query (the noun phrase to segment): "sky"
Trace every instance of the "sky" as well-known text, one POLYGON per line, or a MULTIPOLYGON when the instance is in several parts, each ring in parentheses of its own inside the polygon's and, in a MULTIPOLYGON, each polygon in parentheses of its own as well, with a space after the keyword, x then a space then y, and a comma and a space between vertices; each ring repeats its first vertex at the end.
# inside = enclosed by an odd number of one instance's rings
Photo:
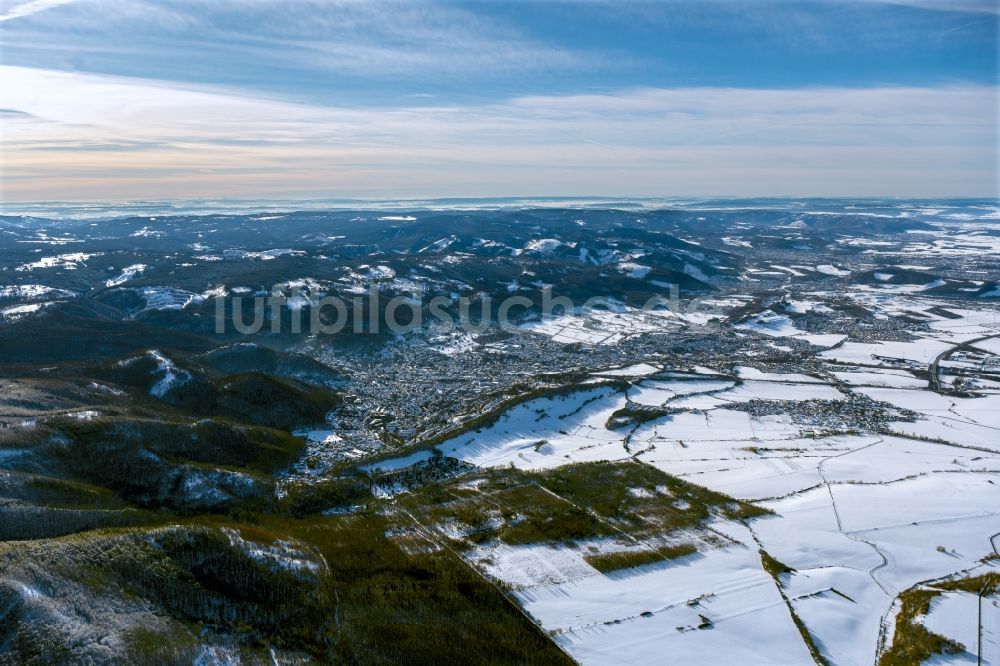
POLYGON ((0 0, 0 201, 103 201, 185 198, 398 198, 531 196, 799 196, 1000 197, 998 34, 1000 0, 737 0, 385 2, 306 0, 0 0))

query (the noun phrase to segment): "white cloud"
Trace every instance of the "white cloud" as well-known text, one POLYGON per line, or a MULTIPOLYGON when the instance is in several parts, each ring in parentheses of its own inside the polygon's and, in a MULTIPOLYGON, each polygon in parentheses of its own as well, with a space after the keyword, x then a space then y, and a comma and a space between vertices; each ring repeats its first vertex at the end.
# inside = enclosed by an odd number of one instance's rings
POLYGON ((902 5, 942 11, 994 14, 1000 14, 1000 3, 995 0, 853 0, 857 2, 872 2, 886 4, 902 5))
POLYGON ((492 104, 390 107, 329 107, 295 104, 216 90, 139 80, 2 66, 0 107, 21 113, 6 120, 4 198, 47 199, 249 195, 298 195, 389 196, 573 194, 606 195, 995 195, 997 153, 997 89, 973 85, 933 88, 754 90, 730 88, 637 89, 605 94, 519 97, 492 104))
MULTIPOLYGON (((349 75, 387 78, 436 76, 455 77, 472 73, 484 78, 497 73, 548 71, 580 66, 595 67, 596 55, 563 49, 529 38, 500 20, 483 18, 474 12, 446 4, 400 0, 361 2, 354 0, 243 0, 235 1, 173 0, 168 3, 145 0, 99 0, 75 3, 38 20, 19 22, 5 31, 4 40, 9 54, 64 52, 63 60, 104 58, 120 67, 124 58, 158 72, 163 65, 185 77, 185 68, 206 68, 218 76, 230 69, 243 72, 248 66, 269 67, 290 66, 315 73, 332 72, 349 75)), ((55 6, 71 0, 37 0, 28 5, 55 6)))
POLYGON ((0 22, 6 21, 26 16, 48 9, 67 4, 74 0, 32 0, 32 1, 16 4, 0 15, 0 22))

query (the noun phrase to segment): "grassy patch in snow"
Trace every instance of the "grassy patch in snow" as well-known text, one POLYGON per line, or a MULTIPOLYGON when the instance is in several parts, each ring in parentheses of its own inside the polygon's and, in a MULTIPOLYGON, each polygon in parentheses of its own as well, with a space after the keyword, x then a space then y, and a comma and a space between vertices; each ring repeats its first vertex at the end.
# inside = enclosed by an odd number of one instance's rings
POLYGON ((600 516, 618 529, 637 537, 650 536, 680 529, 696 527, 713 516, 739 520, 768 515, 770 511, 677 478, 646 464, 634 461, 585 463, 529 474, 540 485, 575 505, 600 516))
POLYGON ((528 472, 512 468, 481 470, 446 481, 428 484, 395 498, 425 525, 433 525, 459 545, 469 541, 476 542, 497 539, 511 545, 535 543, 564 543, 599 537, 626 535, 638 539, 662 537, 677 530, 696 529, 711 518, 746 519, 768 514, 766 510, 671 476, 649 465, 630 461, 582 463, 538 472, 528 472))
POLYGON ((941 594, 940 590, 921 588, 911 588, 900 595, 900 610, 896 617, 895 630, 891 646, 879 657, 879 666, 909 666, 922 663, 933 656, 959 654, 965 651, 965 647, 957 642, 928 630, 921 620, 929 611, 932 599, 941 594))
POLYGON ((512 545, 545 542, 565 542, 612 535, 616 532, 592 514, 555 495, 530 480, 523 472, 511 469, 486 470, 471 479, 479 483, 474 491, 466 490, 470 477, 462 477, 462 483, 433 484, 397 499, 425 524, 433 524, 461 535, 470 542, 498 539, 512 545))
MULTIPOLYGON (((982 592, 986 596, 995 594, 1000 587, 1000 573, 991 573, 973 577, 935 583, 933 587, 946 591, 962 591, 978 595, 982 592)), ((996 555, 994 553, 990 559, 995 559, 996 555)))
POLYGON ((641 551, 627 551, 597 554, 584 556, 584 560, 599 571, 606 573, 645 565, 694 554, 698 550, 693 544, 679 544, 659 548, 655 550, 641 551))
POLYGON ((764 550, 760 550, 760 555, 764 568, 775 580, 780 582, 780 576, 784 574, 794 573, 795 569, 792 568, 773 557, 764 550))
POLYGON ((922 663, 936 655, 960 654, 966 650, 966 646, 928 630, 921 619, 929 612, 932 600, 944 592, 963 592, 978 595, 982 592, 987 595, 995 594, 1000 587, 1000 574, 988 573, 979 576, 940 581, 925 587, 910 588, 900 595, 900 610, 897 616, 892 645, 880 657, 879 666, 898 666, 922 663))
POLYGON ((632 403, 613 412, 606 421, 606 426, 610 431, 626 427, 634 427, 662 417, 681 412, 683 410, 661 407, 640 405, 632 403))
POLYGON ((785 592, 781 576, 787 574, 795 573, 794 569, 778 560, 762 549, 759 552, 763 567, 773 579, 782 598, 785 603, 794 624, 809 652, 816 666, 828 666, 829 663, 820 651, 812 635, 797 613, 794 607, 785 592))

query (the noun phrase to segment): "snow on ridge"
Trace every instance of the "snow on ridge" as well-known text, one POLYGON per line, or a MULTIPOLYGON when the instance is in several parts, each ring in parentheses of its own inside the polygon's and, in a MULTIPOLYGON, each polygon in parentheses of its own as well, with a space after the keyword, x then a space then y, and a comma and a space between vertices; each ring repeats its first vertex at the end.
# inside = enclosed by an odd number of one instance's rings
POLYGON ((305 251, 288 248, 277 248, 261 251, 250 251, 239 249, 228 249, 224 250, 221 257, 217 255, 201 255, 194 257, 207 261, 234 260, 255 259, 265 261, 272 260, 284 255, 302 256, 306 254, 305 251))
POLYGON ((129 235, 132 237, 142 237, 161 238, 165 236, 165 232, 158 230, 152 230, 147 226, 145 226, 129 235))
POLYGON ((687 262, 685 262, 683 270, 685 274, 698 280, 706 283, 710 281, 710 279, 701 269, 694 265, 687 262))
POLYGON ((52 298, 71 298, 76 295, 72 292, 67 290, 50 287, 38 284, 24 284, 0 287, 0 300, 23 300, 43 297, 52 298))
POLYGON ((372 280, 390 280, 396 278, 396 271, 389 266, 381 265, 370 268, 367 272, 366 277, 372 280))
POLYGON ((850 274, 850 271, 837 268, 833 265, 829 264, 817 265, 816 270, 821 273, 833 276, 842 277, 850 274))
POLYGON ((792 337, 806 341, 813 345, 829 347, 835 346, 847 338, 846 334, 813 334, 796 328, 789 317, 768 311, 764 311, 735 326, 736 329, 750 331, 770 337, 785 338, 792 337))
POLYGON ((618 265, 618 270, 627 274, 630 278, 641 279, 646 277, 646 276, 652 269, 652 267, 632 262, 623 262, 618 265))
POLYGON ((40 311, 52 303, 45 302, 43 303, 36 303, 20 305, 7 308, 0 310, 0 314, 7 320, 17 320, 27 315, 35 313, 40 311))
POLYGON ((314 574, 318 573, 324 568, 322 564, 309 558, 305 552, 290 541, 282 540, 276 540, 269 546, 244 539, 238 529, 225 527, 221 530, 228 538, 231 546, 238 548, 252 559, 267 566, 275 571, 284 570, 294 573, 303 573, 314 574))
POLYGON ((65 415, 69 417, 81 421, 91 421, 101 416, 100 412, 93 410, 82 410, 80 411, 70 412, 65 415))
POLYGON ((37 268, 63 268, 67 270, 76 270, 82 264, 93 257, 102 255, 104 253, 86 253, 79 252, 75 253, 69 253, 55 256, 43 257, 37 261, 24 264, 14 268, 18 272, 31 271, 37 268))
POLYGON ((155 397, 162 398, 172 389, 183 385, 189 382, 192 378, 188 372, 179 368, 169 359, 158 350, 150 350, 147 354, 156 361, 158 365, 158 371, 165 373, 163 377, 150 388, 150 394, 155 397))
POLYGON ((154 310, 179 310, 194 302, 200 302, 204 300, 203 296, 172 287, 145 287, 139 292, 147 302, 143 311, 154 310))
POLYGON ((121 274, 114 278, 110 279, 105 282, 106 287, 113 287, 118 286, 133 279, 147 270, 150 266, 139 263, 123 268, 121 274))
POLYGON ((811 312, 824 313, 831 313, 833 310, 820 301, 802 300, 792 299, 787 297, 780 302, 780 306, 783 311, 790 314, 806 314, 811 312))
POLYGON ((551 238, 544 238, 542 239, 535 239, 528 242, 524 247, 524 251, 529 252, 548 253, 553 251, 564 245, 564 242, 551 238))
POLYGON ((457 241, 458 241, 458 237, 452 234, 451 236, 437 240, 422 248, 417 251, 418 254, 430 251, 439 251, 448 247, 457 241))

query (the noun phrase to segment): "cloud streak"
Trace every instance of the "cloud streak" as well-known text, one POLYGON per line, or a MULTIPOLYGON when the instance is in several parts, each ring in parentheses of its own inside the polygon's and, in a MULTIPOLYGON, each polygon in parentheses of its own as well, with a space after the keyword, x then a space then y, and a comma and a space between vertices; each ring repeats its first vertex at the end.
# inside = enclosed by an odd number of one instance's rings
POLYGON ((973 85, 932 88, 899 87, 756 90, 733 88, 641 88, 601 94, 520 96, 492 103, 456 105, 338 107, 291 103, 228 91, 142 80, 4 67, 0 107, 17 113, 7 114, 2 195, 6 200, 147 198, 169 196, 450 196, 571 194, 594 195, 854 195, 997 196, 997 89, 973 85))
POLYGON ((938 11, 959 12, 982 14, 1000 14, 1000 5, 994 0, 854 0, 858 2, 871 2, 907 6, 923 9, 929 9, 938 11))
POLYGON ((55 62, 81 58, 109 73, 140 63, 152 72, 170 61, 178 63, 175 76, 203 69, 205 77, 247 76, 246 65, 299 72, 335 72, 343 75, 397 79, 405 77, 457 77, 473 73, 481 77, 511 73, 559 70, 568 67, 595 66, 599 60, 592 54, 552 46, 527 37, 511 25, 454 5, 396 0, 363 3, 351 0, 220 0, 177 0, 167 3, 144 0, 106 0, 74 3, 34 21, 29 15, 44 8, 65 4, 71 0, 37 0, 9 18, 28 17, 11 26, 4 36, 9 55, 20 65, 42 56, 55 62))
POLYGON ((14 19, 23 17, 52 8, 67 4, 74 0, 34 0, 15 5, 5 12, 0 15, 0 22, 8 21, 14 19))

